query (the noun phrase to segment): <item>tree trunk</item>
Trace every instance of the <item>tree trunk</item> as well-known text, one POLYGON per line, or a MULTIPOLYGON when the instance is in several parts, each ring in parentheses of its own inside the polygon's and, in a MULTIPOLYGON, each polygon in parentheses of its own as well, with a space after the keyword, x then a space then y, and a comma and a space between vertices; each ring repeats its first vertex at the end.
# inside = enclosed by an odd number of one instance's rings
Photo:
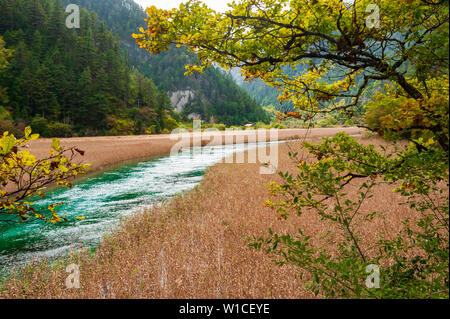
POLYGON ((410 97, 415 99, 419 99, 423 98, 423 95, 413 86, 408 83, 403 75, 399 73, 396 73, 397 81, 397 82, 405 91, 410 97))

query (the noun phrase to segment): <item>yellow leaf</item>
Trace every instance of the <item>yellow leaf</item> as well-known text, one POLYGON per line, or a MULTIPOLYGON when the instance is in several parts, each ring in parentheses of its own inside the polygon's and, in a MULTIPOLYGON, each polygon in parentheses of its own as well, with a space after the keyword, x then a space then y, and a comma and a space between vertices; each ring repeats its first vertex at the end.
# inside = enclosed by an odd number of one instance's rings
POLYGON ((28 138, 30 136, 31 132, 32 132, 31 127, 27 126, 24 131, 25 135, 25 138, 28 138))
POLYGON ((60 151, 61 149, 60 143, 58 138, 54 138, 52 144, 51 148, 52 147, 55 151, 60 151))

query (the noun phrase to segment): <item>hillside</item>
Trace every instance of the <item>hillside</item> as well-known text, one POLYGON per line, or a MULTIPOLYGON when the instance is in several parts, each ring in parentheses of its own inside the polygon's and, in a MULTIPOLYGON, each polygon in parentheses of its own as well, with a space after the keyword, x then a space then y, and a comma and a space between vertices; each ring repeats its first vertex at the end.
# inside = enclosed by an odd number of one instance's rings
POLYGON ((41 0, 26 1, 22 0, 0 0, 0 35, 5 39, 6 47, 14 51, 7 68, 0 74, 0 85, 6 93, 0 103, 0 128, 20 134, 25 126, 30 124, 34 130, 44 136, 103 135, 134 134, 143 133, 148 130, 158 132, 173 129, 176 115, 172 110, 169 98, 165 92, 158 90, 153 82, 129 66, 129 62, 121 53, 120 45, 114 34, 108 31, 95 13, 81 10, 80 29, 70 29, 65 26, 64 6, 61 1, 41 0))
POLYGON ((108 28, 118 35, 123 49, 126 53, 131 65, 135 66, 140 72, 152 79, 159 89, 164 90, 170 97, 173 105, 183 116, 184 120, 194 117, 201 117, 201 120, 224 123, 229 125, 268 120, 267 116, 260 106, 249 96, 247 92, 238 86, 233 79, 220 70, 212 67, 203 74, 190 77, 184 76, 185 66, 193 61, 195 57, 183 48, 174 48, 167 52, 157 55, 149 55, 147 51, 139 48, 130 34, 138 32, 139 27, 144 27, 146 14, 142 8, 132 0, 74 0, 69 3, 74 3, 91 10, 95 11, 108 28))
POLYGON ((274 107, 276 110, 286 112, 293 111, 293 105, 291 101, 287 101, 282 104, 278 99, 280 93, 277 89, 265 84, 261 79, 255 79, 249 82, 244 81, 244 79, 241 75, 238 69, 232 69, 229 73, 239 86, 249 94, 259 105, 266 106, 274 107))
POLYGON ((1 100, 0 105, 0 131, 8 130, 20 135, 26 125, 31 125, 34 130, 44 136, 120 135, 169 132, 182 120, 187 121, 194 117, 207 121, 224 123, 230 125, 267 120, 267 115, 257 103, 227 75, 219 70, 212 68, 200 76, 186 78, 184 66, 195 58, 180 48, 158 56, 151 56, 144 50, 140 50, 131 36, 144 21, 145 14, 141 7, 132 1, 112 0, 93 1, 89 0, 70 1, 81 6, 81 29, 70 29, 65 26, 65 6, 69 1, 55 0, 0 0, 0 37, 4 39, 5 47, 14 51, 7 68, 0 73, 1 100))

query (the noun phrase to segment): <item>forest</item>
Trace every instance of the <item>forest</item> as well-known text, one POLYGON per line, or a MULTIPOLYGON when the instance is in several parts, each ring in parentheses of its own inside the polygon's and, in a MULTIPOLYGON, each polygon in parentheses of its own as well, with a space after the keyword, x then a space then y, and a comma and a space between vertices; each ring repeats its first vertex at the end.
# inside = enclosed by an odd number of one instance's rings
POLYGON ((145 25, 146 12, 132 0, 104 0, 100 1, 84 0, 69 1, 94 11, 98 14, 100 18, 113 33, 118 35, 123 49, 131 64, 147 77, 151 78, 159 89, 170 93, 189 90, 194 94, 183 107, 182 116, 184 121, 188 120, 187 116, 192 113, 201 115, 202 120, 230 125, 241 125, 249 122, 268 121, 268 116, 254 99, 257 101, 257 97, 251 96, 220 68, 212 68, 207 70, 202 74, 189 77, 184 76, 186 65, 195 63, 197 57, 182 47, 178 48, 174 47, 169 51, 159 55, 152 55, 138 46, 131 35, 145 25))
POLYGON ((139 53, 131 35, 143 21, 143 10, 131 1, 80 1, 81 11, 80 28, 71 29, 66 27, 65 2, 58 0, 0 0, 0 36, 3 40, 1 45, 12 52, 8 64, 0 74, 1 99, 0 104, 0 130, 13 132, 20 135, 26 125, 30 125, 34 131, 45 137, 55 136, 62 137, 75 136, 122 135, 152 133, 168 133, 182 121, 188 121, 187 114, 194 112, 200 114, 205 121, 211 120, 229 125, 244 124, 249 121, 267 121, 267 116, 259 105, 219 70, 211 70, 204 77, 187 79, 183 76, 185 61, 191 58, 181 50, 173 50, 169 57, 152 58, 144 50, 139 53), (173 110, 169 96, 170 92, 186 89, 199 90, 196 98, 189 101, 182 115, 173 110))

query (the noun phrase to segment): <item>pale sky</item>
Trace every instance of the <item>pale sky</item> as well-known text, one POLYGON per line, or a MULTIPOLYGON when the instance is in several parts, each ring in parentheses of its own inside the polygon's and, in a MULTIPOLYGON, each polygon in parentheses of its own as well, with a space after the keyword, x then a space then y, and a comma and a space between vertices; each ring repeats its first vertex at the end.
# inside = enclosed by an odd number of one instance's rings
MULTIPOLYGON (((186 0, 134 0, 135 2, 139 4, 145 9, 145 8, 153 5, 159 8, 165 9, 178 8, 179 4, 183 2, 186 2, 186 0)), ((217 11, 225 12, 228 8, 227 3, 232 1, 225 0, 202 0, 202 2, 206 4, 209 7, 217 11)))

